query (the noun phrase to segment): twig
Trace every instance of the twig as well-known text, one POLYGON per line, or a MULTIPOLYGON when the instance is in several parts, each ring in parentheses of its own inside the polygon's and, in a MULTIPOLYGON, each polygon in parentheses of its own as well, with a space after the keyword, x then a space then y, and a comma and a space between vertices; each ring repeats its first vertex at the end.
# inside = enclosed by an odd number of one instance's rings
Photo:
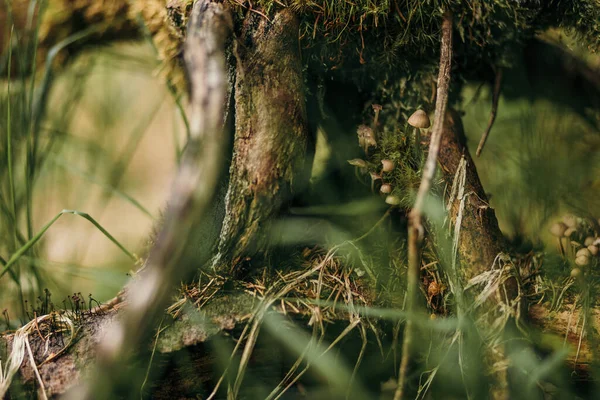
MULTIPOLYGON (((163 226, 135 285, 128 290, 127 301, 122 317, 113 323, 100 343, 98 351, 98 371, 89 375, 95 377, 95 383, 85 382, 81 388, 70 396, 85 399, 98 398, 99 393, 109 399, 113 394, 113 387, 107 387, 108 383, 118 385, 126 364, 123 359, 149 337, 158 318, 163 314, 175 287, 190 271, 186 267, 184 246, 195 224, 203 219, 213 199, 223 164, 225 148, 228 141, 223 126, 223 117, 227 102, 228 84, 225 51, 226 43, 232 29, 231 17, 224 5, 216 0, 201 0, 194 3, 185 45, 185 60, 191 88, 190 101, 191 108, 190 129, 190 139, 172 188, 163 226)), ((200 254, 205 257, 208 262, 208 254, 200 254)))
POLYGON ((476 151, 476 156, 479 157, 481 153, 486 142, 492 127, 496 118, 501 87, 503 74, 503 70, 499 67, 496 72, 492 102, 492 108, 490 114, 490 118, 486 129, 481 138, 476 151))
POLYGON ((443 18, 441 44, 440 63, 437 86, 437 95, 435 111, 435 119, 432 132, 428 155, 414 207, 409 217, 408 242, 408 260, 409 264, 407 278, 407 307, 410 314, 405 326, 402 350, 402 355, 398 380, 398 385, 395 393, 394 400, 402 400, 406 384, 406 377, 412 350, 413 322, 420 269, 420 249, 424 232, 422 221, 422 214, 425 199, 430 189, 435 172, 448 100, 448 90, 449 86, 452 54, 452 16, 450 12, 446 11, 443 18))

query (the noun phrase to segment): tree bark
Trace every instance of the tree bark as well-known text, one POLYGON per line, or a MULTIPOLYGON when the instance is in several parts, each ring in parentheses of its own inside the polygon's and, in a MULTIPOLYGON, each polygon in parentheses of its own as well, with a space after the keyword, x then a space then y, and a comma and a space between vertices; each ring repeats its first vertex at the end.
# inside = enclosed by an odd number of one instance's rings
POLYGON ((226 210, 218 248, 218 254, 213 264, 218 271, 230 271, 246 256, 250 256, 259 250, 267 248, 268 235, 270 222, 290 198, 295 187, 299 185, 300 173, 303 169, 308 133, 301 58, 299 51, 298 32, 298 19, 290 9, 284 9, 277 12, 271 20, 252 12, 248 13, 243 23, 241 37, 237 39, 236 53, 235 116, 235 134, 233 156, 226 199, 226 210))
MULTIPOLYGON (((490 292, 483 298, 482 303, 474 309, 476 321, 485 336, 490 337, 502 333, 507 325, 519 324, 524 303, 520 296, 519 284, 508 263, 504 262, 503 254, 508 254, 507 244, 500 230, 494 210, 490 206, 476 169, 467 147, 460 115, 450 108, 445 117, 439 159, 444 180, 447 184, 448 216, 454 229, 454 239, 459 261, 460 269, 454 272, 462 287, 456 288, 461 297, 469 294, 461 292, 472 287, 479 289, 474 283, 474 279, 494 270, 498 271, 496 275, 485 276, 485 281, 492 284, 490 292)), ((490 368, 493 372, 493 381, 490 396, 495 399, 510 399, 510 387, 507 367, 495 367, 506 361, 508 352, 504 347, 487 343, 495 348, 486 348, 485 355, 490 368)), ((470 294, 476 300, 482 293, 470 294)), ((461 302, 457 300, 459 308, 464 306, 461 302)))
MULTIPOLYGON (((466 162, 466 176, 464 188, 464 192, 467 196, 462 213, 458 250, 463 266, 466 282, 473 277, 489 270, 498 254, 507 250, 505 240, 498 224, 494 209, 490 207, 486 194, 480 180, 474 163, 466 146, 466 140, 460 116, 456 110, 450 110, 446 115, 439 158, 439 162, 444 179, 448 185, 447 196, 451 197, 451 186, 462 159, 466 162)), ((449 217, 453 226, 456 224, 460 209, 460 201, 453 201, 450 206, 449 217)))

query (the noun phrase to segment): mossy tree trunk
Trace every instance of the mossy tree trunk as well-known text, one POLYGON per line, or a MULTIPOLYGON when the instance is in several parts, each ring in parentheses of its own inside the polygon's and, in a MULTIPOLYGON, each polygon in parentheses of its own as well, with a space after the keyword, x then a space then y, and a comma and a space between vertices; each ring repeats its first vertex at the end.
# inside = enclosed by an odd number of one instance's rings
MULTIPOLYGON (((230 274, 246 258, 268 250, 271 221, 280 214, 293 195, 295 189, 303 183, 309 133, 304 84, 303 61, 300 52, 298 16, 288 8, 282 8, 265 17, 255 10, 246 12, 241 25, 236 28, 235 50, 234 125, 235 135, 225 203, 225 213, 217 243, 217 253, 213 262, 216 271, 224 275, 230 274)), ((467 285, 470 279, 487 272, 498 262, 498 255, 507 250, 493 210, 489 207, 485 192, 465 144, 459 115, 451 110, 445 118, 439 161, 445 181, 450 185, 464 171, 459 197, 450 191, 448 196, 456 198, 448 210, 451 222, 460 226, 457 241, 457 248, 462 264, 463 285, 467 285)), ((518 282, 513 276, 507 276, 490 298, 509 306, 498 311, 520 313, 518 282)))
POLYGON ((308 129, 303 82, 302 65, 298 39, 298 18, 290 9, 282 9, 270 21, 257 13, 248 13, 243 22, 240 36, 236 42, 235 103, 235 136, 224 220, 218 246, 218 254, 214 264, 218 271, 229 271, 243 258, 268 247, 269 229, 270 222, 290 198, 295 187, 302 185, 301 179, 307 145, 308 129))

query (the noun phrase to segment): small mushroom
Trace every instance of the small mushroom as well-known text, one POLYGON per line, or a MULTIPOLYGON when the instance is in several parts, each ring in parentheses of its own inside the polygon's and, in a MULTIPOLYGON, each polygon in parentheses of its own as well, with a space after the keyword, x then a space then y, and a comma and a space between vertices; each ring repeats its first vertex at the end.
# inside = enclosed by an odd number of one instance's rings
POLYGON ((584 243, 584 244, 586 247, 592 245, 594 243, 595 239, 594 237, 590 236, 589 236, 585 238, 584 243))
POLYGON ((576 256, 575 263, 579 266, 585 266, 589 265, 590 261, 590 258, 585 256, 578 256, 577 258, 576 256))
POLYGON ((424 129, 426 129, 430 127, 430 121, 427 115, 423 110, 419 109, 418 109, 410 116, 408 120, 408 124, 415 128, 424 129))
POLYGON ((385 159, 381 161, 382 165, 382 172, 390 172, 394 170, 395 164, 394 162, 388 159, 385 159))
POLYGON ((391 185, 389 184, 383 184, 380 188, 380 192, 384 194, 388 194, 391 193, 392 189, 391 185))
POLYGON ((564 236, 567 237, 571 237, 576 231, 576 229, 572 227, 570 227, 564 232, 564 236))
POLYGON ((550 233, 554 236, 559 238, 563 237, 566 230, 567 230, 567 226, 562 222, 558 222, 553 224, 550 229, 550 233))
POLYGON ((381 175, 371 172, 370 171, 371 183, 371 189, 372 193, 374 191, 375 183, 377 180, 381 180, 382 179, 381 175))
POLYGON ((562 242, 562 237, 564 236, 566 229, 567 231, 567 227, 563 222, 559 222, 553 224, 550 229, 550 233, 557 238, 561 255, 564 257, 565 253, 564 248, 562 242))
POLYGON ((414 136, 415 148, 418 148, 420 145, 420 137, 421 129, 426 129, 430 127, 430 121, 426 113, 422 110, 418 109, 410 116, 408 120, 408 124, 414 128, 414 136))
POLYGON ((563 216, 563 222, 570 228, 575 228, 577 225, 577 219, 574 215, 570 214, 567 214, 563 216))
POLYGON ((378 127, 379 114, 382 109, 382 106, 378 104, 372 104, 372 108, 373 108, 375 114, 373 122, 373 130, 377 135, 378 127))
POLYGON ((582 248, 578 250, 576 254, 576 257, 585 257, 590 258, 591 256, 591 252, 586 248, 582 248))
POLYGON ((369 127, 365 125, 358 125, 357 132, 359 144, 362 147, 366 154, 368 154, 368 147, 377 147, 377 144, 373 130, 369 127))
POLYGON ((390 195, 386 197, 385 202, 390 205, 399 205, 401 201, 400 200, 397 196, 390 195))
POLYGON ((585 266, 590 264, 591 252, 586 248, 582 248, 577 251, 576 256, 575 263, 580 266, 585 266))
POLYGON ((570 273, 570 276, 574 278, 578 278, 582 276, 582 272, 580 268, 573 268, 570 273))
POLYGON ((587 247, 587 248, 590 252, 592 256, 596 256, 598 255, 599 249, 596 245, 592 244, 587 247))

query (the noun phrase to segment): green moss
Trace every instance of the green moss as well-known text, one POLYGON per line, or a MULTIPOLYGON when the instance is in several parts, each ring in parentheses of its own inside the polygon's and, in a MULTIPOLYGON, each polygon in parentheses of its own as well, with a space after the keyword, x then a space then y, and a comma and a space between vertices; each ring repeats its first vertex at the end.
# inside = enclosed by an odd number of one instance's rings
POLYGON ((233 329, 238 323, 251 314, 255 302, 252 296, 242 292, 229 295, 225 294, 219 294, 198 311, 192 307, 187 307, 182 317, 175 320, 172 325, 159 336, 157 347, 161 352, 173 352, 188 346, 203 342, 222 331, 233 329))

